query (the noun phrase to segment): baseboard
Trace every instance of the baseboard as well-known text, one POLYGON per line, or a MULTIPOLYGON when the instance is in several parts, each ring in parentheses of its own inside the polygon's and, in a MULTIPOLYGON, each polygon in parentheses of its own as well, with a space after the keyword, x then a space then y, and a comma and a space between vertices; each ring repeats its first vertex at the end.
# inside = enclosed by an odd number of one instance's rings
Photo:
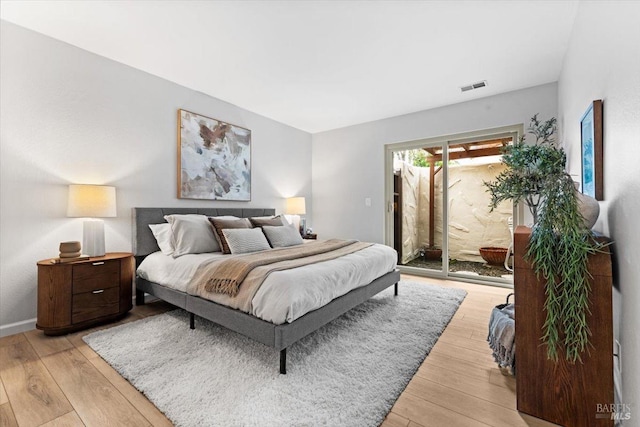
POLYGON ((0 326, 0 337, 3 337, 20 333, 32 330, 36 328, 36 318, 23 321, 0 326))

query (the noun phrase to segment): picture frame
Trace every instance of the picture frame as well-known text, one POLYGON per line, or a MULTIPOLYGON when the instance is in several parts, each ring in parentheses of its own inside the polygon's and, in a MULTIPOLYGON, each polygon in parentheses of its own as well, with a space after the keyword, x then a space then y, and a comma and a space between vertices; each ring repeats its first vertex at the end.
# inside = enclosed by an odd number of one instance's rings
POLYGON ((594 100, 582 117, 580 122, 581 130, 581 192, 600 201, 604 200, 603 187, 603 115, 602 100, 594 100))
POLYGON ((251 201, 251 130, 182 109, 178 109, 177 197, 183 199, 246 201, 251 201))

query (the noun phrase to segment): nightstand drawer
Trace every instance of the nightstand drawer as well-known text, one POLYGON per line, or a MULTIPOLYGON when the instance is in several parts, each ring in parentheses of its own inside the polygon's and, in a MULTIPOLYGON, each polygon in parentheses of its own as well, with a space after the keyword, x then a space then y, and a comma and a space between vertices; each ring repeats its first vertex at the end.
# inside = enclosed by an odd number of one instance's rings
POLYGON ((110 287, 112 288, 98 289, 88 292, 73 295, 72 306, 72 323, 77 323, 109 315, 118 313, 119 309, 119 287, 110 287))
POLYGON ((79 264, 73 266, 73 277, 72 282, 73 294, 79 294, 95 290, 118 287, 120 283, 120 260, 110 260, 108 261, 96 261, 79 264))

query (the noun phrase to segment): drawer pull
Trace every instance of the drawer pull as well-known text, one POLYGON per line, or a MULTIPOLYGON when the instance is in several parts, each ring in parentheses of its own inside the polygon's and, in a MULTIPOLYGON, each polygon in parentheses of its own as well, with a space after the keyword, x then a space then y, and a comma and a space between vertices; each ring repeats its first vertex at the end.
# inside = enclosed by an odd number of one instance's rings
POLYGON ((100 294, 104 292, 104 289, 99 289, 101 290, 95 290, 91 292, 94 294, 100 294))
POLYGON ((103 265, 106 263, 104 262, 93 262, 92 265, 95 266, 103 265))

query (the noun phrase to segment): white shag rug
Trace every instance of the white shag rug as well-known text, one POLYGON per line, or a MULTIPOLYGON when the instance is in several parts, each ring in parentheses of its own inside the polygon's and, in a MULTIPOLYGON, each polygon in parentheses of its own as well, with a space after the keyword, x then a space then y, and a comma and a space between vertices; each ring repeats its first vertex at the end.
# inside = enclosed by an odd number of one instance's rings
POLYGON ((271 348, 198 317, 195 330, 189 330, 188 314, 181 309, 96 332, 84 337, 84 341, 139 390, 178 426, 379 426, 435 343, 466 295, 466 291, 412 282, 402 281, 399 285, 399 296, 393 297, 393 286, 289 347, 287 351, 287 375, 279 375, 279 352, 271 348))

